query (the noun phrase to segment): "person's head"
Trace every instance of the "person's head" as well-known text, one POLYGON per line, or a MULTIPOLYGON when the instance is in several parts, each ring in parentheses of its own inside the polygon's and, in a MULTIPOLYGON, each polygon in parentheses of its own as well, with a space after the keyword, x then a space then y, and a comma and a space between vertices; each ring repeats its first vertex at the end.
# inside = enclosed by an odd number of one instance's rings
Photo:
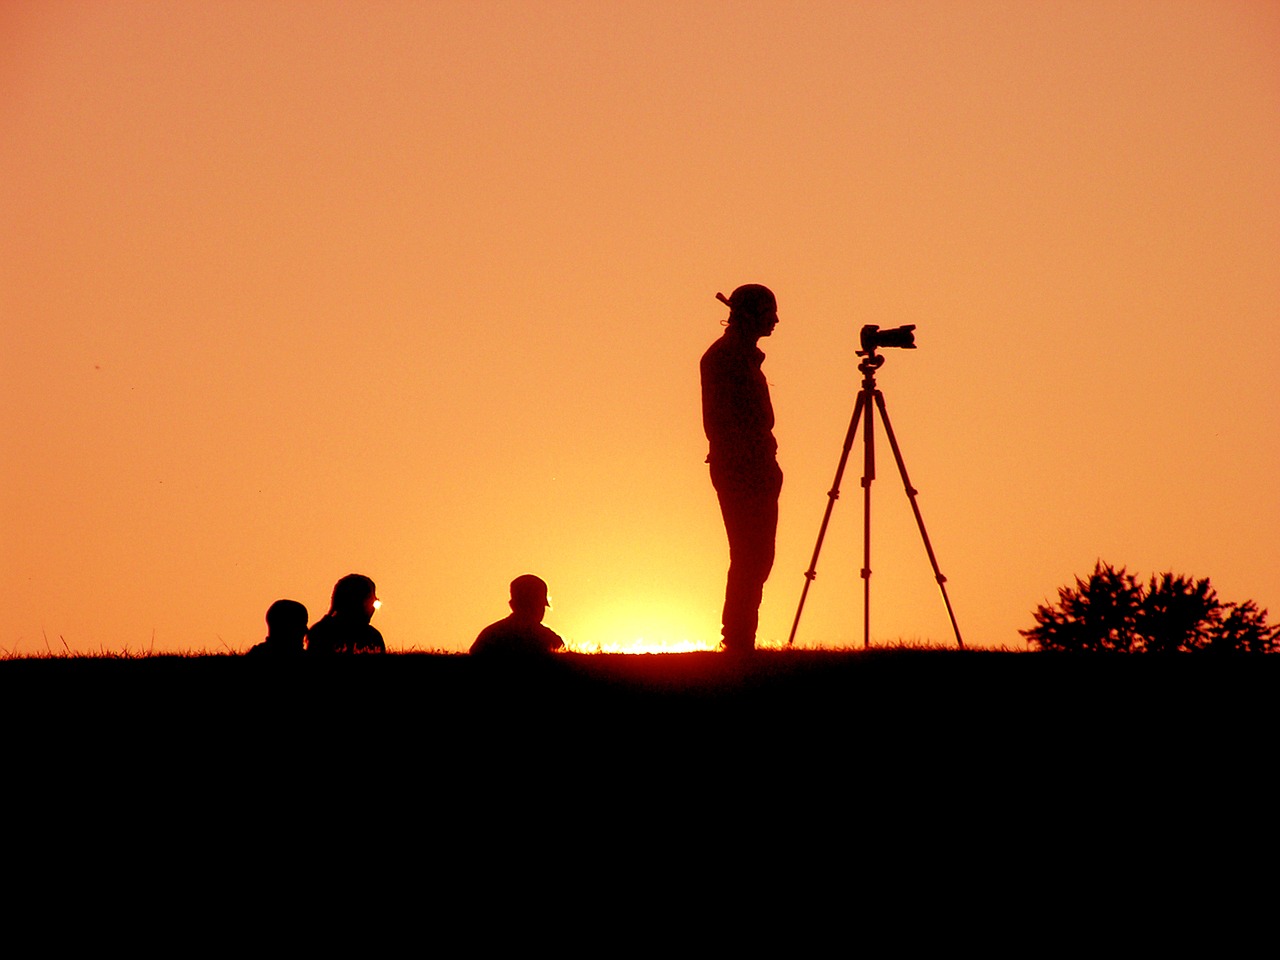
POLYGON ((730 308, 730 314, 727 322, 730 327, 754 338, 769 336, 778 322, 777 305, 776 297, 769 288, 759 284, 745 284, 735 289, 727 299, 723 298, 730 308))
POLYGON ((336 583, 332 594, 330 614, 346 617, 362 617, 367 623, 379 605, 374 582, 364 575, 351 574, 342 578, 336 583))
POLYGON ((288 646, 297 646, 300 650, 308 625, 308 611, 302 603, 288 599, 280 599, 273 603, 266 612, 266 622, 268 630, 268 640, 288 646))
POLYGON ((510 583, 510 606, 514 614, 523 619, 541 622, 550 603, 547 584, 540 578, 530 573, 518 577, 510 583))

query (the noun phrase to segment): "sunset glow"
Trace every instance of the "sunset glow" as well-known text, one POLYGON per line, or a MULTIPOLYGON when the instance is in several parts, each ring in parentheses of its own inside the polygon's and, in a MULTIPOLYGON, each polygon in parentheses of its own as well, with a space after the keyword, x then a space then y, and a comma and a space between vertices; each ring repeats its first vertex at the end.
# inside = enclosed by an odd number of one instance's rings
POLYGON ((630 641, 607 641, 568 644, 567 648, 572 652, 579 653, 644 654, 682 653, 715 650, 717 645, 706 641, 696 642, 685 639, 679 640, 650 640, 643 637, 638 637, 630 641))
MULTIPOLYGON (((728 555, 700 421, 698 363, 726 313, 715 292, 758 281, 777 292, 780 325, 763 346, 783 473, 777 557, 761 606, 760 643, 786 641, 855 398, 860 325, 916 324, 916 350, 891 350, 878 378, 967 647, 1017 646, 1034 607, 1101 559, 1133 570, 1210 577, 1222 596, 1280 610, 1277 383, 1280 305, 1280 4, 1242 0, 909 0, 891 3, 826 0, 238 2, 100 2, 0 4, 0 398, 4 403, 0 653, 243 650, 263 638, 266 607, 292 597, 319 619, 339 576, 366 573, 388 601, 372 618, 391 650, 466 650, 482 627, 506 615, 509 581, 536 572, 557 599, 545 622, 578 651, 715 649, 728 555)), ((872 511, 872 643, 951 642, 952 631, 887 443, 879 434, 872 511)), ((800 646, 861 645, 861 449, 849 465, 798 636, 800 646)))

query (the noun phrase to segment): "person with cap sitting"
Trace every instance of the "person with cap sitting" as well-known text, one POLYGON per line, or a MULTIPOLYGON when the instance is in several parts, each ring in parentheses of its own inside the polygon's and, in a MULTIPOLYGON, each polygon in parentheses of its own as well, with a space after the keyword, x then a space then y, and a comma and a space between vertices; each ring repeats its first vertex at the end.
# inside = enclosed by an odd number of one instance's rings
POLYGON ((561 650, 564 646, 563 638, 541 623, 550 604, 547 585, 540 577, 526 573, 510 583, 510 615, 484 628, 471 646, 470 653, 476 655, 502 654, 507 655, 539 655, 561 650))

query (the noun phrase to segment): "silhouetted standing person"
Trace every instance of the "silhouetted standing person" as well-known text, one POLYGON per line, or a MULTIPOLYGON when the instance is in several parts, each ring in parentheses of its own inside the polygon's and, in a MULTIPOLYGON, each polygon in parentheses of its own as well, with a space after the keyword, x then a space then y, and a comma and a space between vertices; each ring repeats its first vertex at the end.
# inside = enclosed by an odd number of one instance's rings
POLYGON ((302 654, 304 638, 307 633, 308 611, 302 603, 288 599, 280 599, 273 603, 266 613, 266 619, 268 634, 264 641, 252 647, 248 652, 256 656, 268 655, 273 656, 293 656, 302 654))
POLYGON ((550 604, 547 585, 540 577, 526 573, 510 583, 510 606, 513 613, 483 629, 470 648, 470 654, 542 655, 554 652, 564 647, 563 638, 541 623, 550 604))
POLYGON ((765 355, 757 348, 758 339, 769 336, 778 322, 776 296, 765 286, 749 283, 735 289, 728 298, 716 295, 731 308, 725 333, 704 353, 700 363, 703 422, 709 445, 710 476, 718 498, 728 538, 730 559, 722 618, 723 649, 732 652, 753 651, 763 588, 773 565, 782 473, 776 459, 777 444, 773 435, 774 417, 767 383, 761 368, 765 355))
POLYGON ((311 627, 307 634, 307 649, 309 653, 327 654, 342 653, 385 653, 385 645, 382 634, 369 623, 374 612, 380 606, 374 582, 366 576, 351 574, 339 580, 333 590, 330 609, 327 615, 311 627))

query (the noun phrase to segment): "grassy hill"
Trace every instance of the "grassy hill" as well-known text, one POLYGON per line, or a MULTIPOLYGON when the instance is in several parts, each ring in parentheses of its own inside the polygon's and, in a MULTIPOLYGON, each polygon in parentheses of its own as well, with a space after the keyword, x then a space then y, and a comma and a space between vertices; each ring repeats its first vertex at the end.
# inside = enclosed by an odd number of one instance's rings
POLYGON ((566 655, 533 664, 487 663, 462 655, 409 654, 272 664, 237 656, 0 660, 0 710, 10 822, 43 824, 39 833, 107 864, 145 856, 190 871, 225 859, 237 872, 286 863, 305 873, 391 876, 408 862, 432 876, 467 877, 463 890, 483 890, 496 869, 516 869, 532 883, 548 869, 571 871, 559 888, 601 896, 640 877, 637 864, 661 881, 661 903, 708 889, 848 889, 830 871, 851 871, 886 890, 936 891, 940 875, 964 885, 977 869, 998 875, 973 891, 1015 895, 1024 875, 1056 875, 1060 863, 1161 863, 1169 837, 1199 837, 1206 849, 1248 851, 1269 804, 1280 658, 1109 656, 1077 657, 968 651, 766 652, 742 661, 716 654, 566 655))

